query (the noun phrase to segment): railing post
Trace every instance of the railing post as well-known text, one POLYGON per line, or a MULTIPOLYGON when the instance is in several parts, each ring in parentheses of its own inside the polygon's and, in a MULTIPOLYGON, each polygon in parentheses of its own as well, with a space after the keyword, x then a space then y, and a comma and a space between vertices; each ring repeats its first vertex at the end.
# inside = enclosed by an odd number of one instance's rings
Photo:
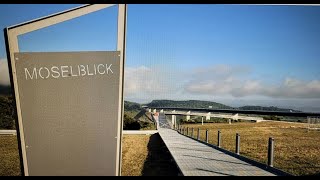
POLYGON ((208 143, 208 139, 209 135, 208 137, 208 131, 210 130, 206 129, 206 143, 208 143))
POLYGON ((194 135, 194 128, 192 128, 191 136, 193 139, 194 135))
POLYGON ((273 167, 274 157, 274 138, 270 137, 269 139, 268 148, 268 166, 273 167))
POLYGON ((221 133, 219 129, 218 134, 218 144, 217 144, 220 149, 221 146, 221 133))
POLYGON ((237 132, 236 134, 236 154, 239 155, 240 153, 240 136, 237 132))
POLYGON ((187 136, 189 136, 189 127, 187 127, 187 136))
POLYGON ((197 140, 200 140, 200 128, 198 128, 197 136, 197 140))

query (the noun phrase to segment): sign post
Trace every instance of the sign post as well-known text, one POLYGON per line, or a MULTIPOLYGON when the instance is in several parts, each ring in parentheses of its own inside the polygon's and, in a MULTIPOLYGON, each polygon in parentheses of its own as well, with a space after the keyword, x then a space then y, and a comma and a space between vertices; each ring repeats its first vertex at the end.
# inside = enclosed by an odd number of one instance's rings
POLYGON ((17 36, 96 11, 112 6, 101 4, 97 5, 86 5, 49 16, 31 21, 4 29, 11 84, 14 92, 17 110, 17 132, 21 162, 22 175, 121 175, 121 150, 123 103, 124 66, 125 56, 126 10, 126 5, 118 5, 118 34, 117 51, 69 52, 19 52, 17 36))

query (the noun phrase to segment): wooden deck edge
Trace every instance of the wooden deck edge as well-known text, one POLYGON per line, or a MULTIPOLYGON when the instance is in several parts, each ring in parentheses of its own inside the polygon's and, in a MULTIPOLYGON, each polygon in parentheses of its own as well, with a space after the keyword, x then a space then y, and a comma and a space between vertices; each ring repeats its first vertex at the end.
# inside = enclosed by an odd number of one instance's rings
POLYGON ((124 130, 121 132, 125 135, 150 135, 158 133, 158 130, 124 130))
POLYGON ((15 130, 0 130, 0 135, 16 135, 17 133, 17 131, 15 130))
POLYGON ((211 147, 215 149, 225 153, 231 156, 236 158, 253 165, 262 169, 269 172, 279 176, 295 176, 289 173, 276 168, 275 167, 271 167, 265 164, 259 162, 255 160, 245 157, 241 155, 239 155, 235 153, 222 148, 219 148, 218 146, 211 144, 205 142, 197 139, 180 133, 181 132, 175 131, 179 134, 194 140, 211 147))
POLYGON ((169 149, 168 145, 166 143, 163 139, 160 132, 159 131, 159 135, 161 139, 164 143, 169 151, 170 154, 176 165, 179 170, 181 175, 184 176, 185 176, 183 172, 179 166, 176 160, 169 149))

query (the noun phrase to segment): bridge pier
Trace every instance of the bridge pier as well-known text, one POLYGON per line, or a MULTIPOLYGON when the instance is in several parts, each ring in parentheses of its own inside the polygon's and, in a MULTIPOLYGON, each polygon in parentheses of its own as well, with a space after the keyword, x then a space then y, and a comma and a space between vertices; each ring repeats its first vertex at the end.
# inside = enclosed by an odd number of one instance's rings
MULTIPOLYGON (((239 117, 238 113, 232 115, 232 119, 237 121, 239 117)), ((228 119, 229 124, 231 124, 231 119, 228 119)))
POLYGON ((211 114, 211 112, 209 112, 208 114, 207 112, 206 119, 206 120, 210 120, 211 114))
POLYGON ((163 113, 165 111, 162 109, 161 108, 160 113, 163 113))
POLYGON ((153 109, 153 113, 156 113, 156 109, 153 109))
POLYGON ((171 120, 172 126, 173 129, 176 125, 176 115, 172 115, 172 116, 171 120))
POLYGON ((189 115, 186 115, 186 120, 189 121, 190 119, 190 117, 191 111, 188 111, 187 114, 189 115))
POLYGON ((149 110, 147 111, 151 113, 151 108, 146 109, 149 110))
MULTIPOLYGON (((176 115, 172 115, 171 120, 172 126, 175 127, 176 125, 176 115)), ((177 111, 173 110, 172 113, 175 113, 177 111)))

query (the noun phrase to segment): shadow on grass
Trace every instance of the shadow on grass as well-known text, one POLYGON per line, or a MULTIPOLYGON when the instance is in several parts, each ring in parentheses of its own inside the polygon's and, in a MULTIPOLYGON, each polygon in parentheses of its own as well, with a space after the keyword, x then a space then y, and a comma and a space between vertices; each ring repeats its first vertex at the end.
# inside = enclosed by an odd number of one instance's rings
POLYGON ((150 136, 150 139, 148 145, 148 155, 143 168, 142 172, 142 176, 177 176, 181 173, 180 172, 178 168, 172 158, 170 153, 159 135, 160 134, 154 134, 150 136))

